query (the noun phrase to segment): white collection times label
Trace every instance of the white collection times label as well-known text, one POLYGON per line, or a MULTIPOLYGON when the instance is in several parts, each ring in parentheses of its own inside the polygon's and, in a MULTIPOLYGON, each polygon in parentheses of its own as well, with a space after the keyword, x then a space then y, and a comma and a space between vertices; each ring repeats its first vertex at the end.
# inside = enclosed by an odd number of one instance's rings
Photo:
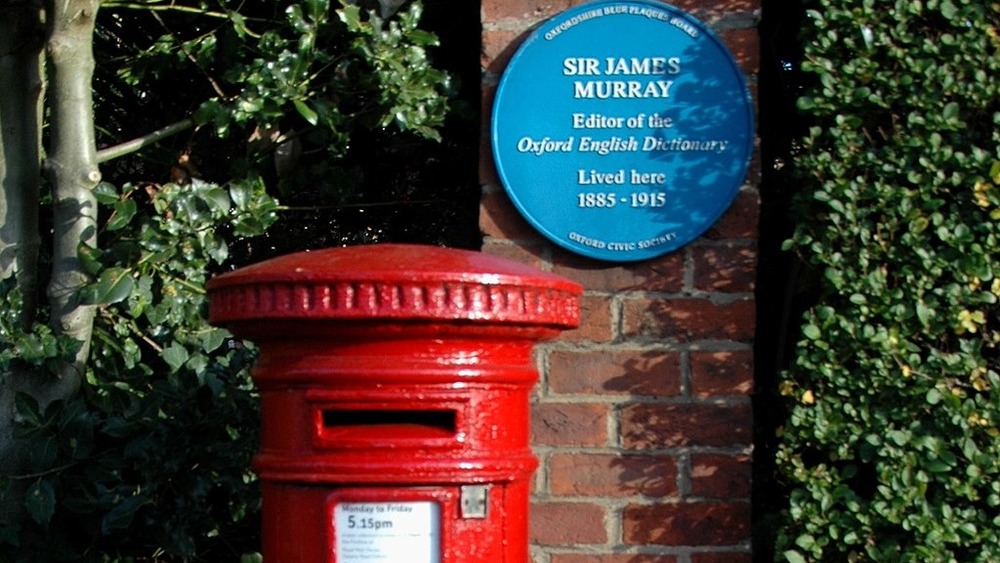
POLYGON ((334 509, 335 545, 335 563, 441 563, 440 528, 440 505, 433 501, 414 502, 344 502, 336 504, 334 509))

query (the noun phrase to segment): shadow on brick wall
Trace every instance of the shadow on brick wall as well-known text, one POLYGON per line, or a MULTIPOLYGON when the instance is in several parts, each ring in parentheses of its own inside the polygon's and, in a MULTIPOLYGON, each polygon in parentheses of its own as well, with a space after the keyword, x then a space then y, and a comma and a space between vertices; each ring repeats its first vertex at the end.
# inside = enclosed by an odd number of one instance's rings
MULTIPOLYGON (((748 452, 752 436, 752 414, 749 398, 744 394, 701 397, 691 394, 691 371, 663 358, 678 354, 670 349, 637 351, 632 358, 619 363, 614 376, 604 380, 594 392, 620 397, 615 402, 617 436, 611 437, 616 451, 605 460, 589 460, 590 477, 578 466, 576 475, 561 475, 578 478, 576 494, 604 495, 618 502, 627 499, 620 513, 622 546, 615 549, 654 552, 662 549, 662 553, 624 554, 598 560, 619 563, 674 562, 674 554, 690 549, 699 554, 692 562, 748 563, 751 528, 750 484, 751 464, 748 452)), ((565 461, 554 458, 555 469, 565 461)))

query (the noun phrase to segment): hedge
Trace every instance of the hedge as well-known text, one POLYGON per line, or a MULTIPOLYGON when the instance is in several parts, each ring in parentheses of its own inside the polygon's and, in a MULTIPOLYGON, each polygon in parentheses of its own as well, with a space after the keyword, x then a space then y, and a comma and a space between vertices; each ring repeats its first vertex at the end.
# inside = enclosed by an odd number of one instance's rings
POLYGON ((897 562, 1000 561, 1000 306, 1000 150, 1000 2, 968 0, 810 0, 805 28, 803 70, 813 78, 797 106, 812 127, 798 147, 794 163, 804 190, 796 211, 798 226, 785 248, 794 249, 819 277, 820 295, 803 320, 794 363, 781 377, 778 385, 789 413, 779 430, 778 473, 790 496, 777 531, 775 555, 780 561, 890 561, 897 562))

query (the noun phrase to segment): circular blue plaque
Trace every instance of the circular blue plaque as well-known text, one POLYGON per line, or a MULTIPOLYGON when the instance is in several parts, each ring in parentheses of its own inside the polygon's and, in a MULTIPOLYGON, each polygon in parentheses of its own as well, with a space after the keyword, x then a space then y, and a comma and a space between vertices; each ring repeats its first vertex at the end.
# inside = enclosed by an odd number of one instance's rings
POLYGON ((575 253, 607 261, 638 261, 671 252, 694 240, 712 226, 731 204, 747 174, 754 138, 753 107, 742 72, 725 46, 705 25, 688 14, 664 3, 641 0, 610 1, 598 0, 566 10, 535 29, 512 58, 499 83, 492 114, 492 149, 501 181, 519 212, 547 238, 575 253))

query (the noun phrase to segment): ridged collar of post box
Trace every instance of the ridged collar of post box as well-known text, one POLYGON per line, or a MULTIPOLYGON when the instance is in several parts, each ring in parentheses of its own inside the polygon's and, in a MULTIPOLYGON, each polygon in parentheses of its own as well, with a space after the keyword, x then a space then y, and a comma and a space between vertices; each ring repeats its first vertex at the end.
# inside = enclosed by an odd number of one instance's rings
POLYGON ((574 282, 520 263, 473 251, 409 244, 375 244, 294 253, 258 263, 212 278, 207 287, 212 296, 209 317, 212 324, 226 324, 265 319, 330 319, 465 320, 572 328, 578 325, 580 286, 574 282))

